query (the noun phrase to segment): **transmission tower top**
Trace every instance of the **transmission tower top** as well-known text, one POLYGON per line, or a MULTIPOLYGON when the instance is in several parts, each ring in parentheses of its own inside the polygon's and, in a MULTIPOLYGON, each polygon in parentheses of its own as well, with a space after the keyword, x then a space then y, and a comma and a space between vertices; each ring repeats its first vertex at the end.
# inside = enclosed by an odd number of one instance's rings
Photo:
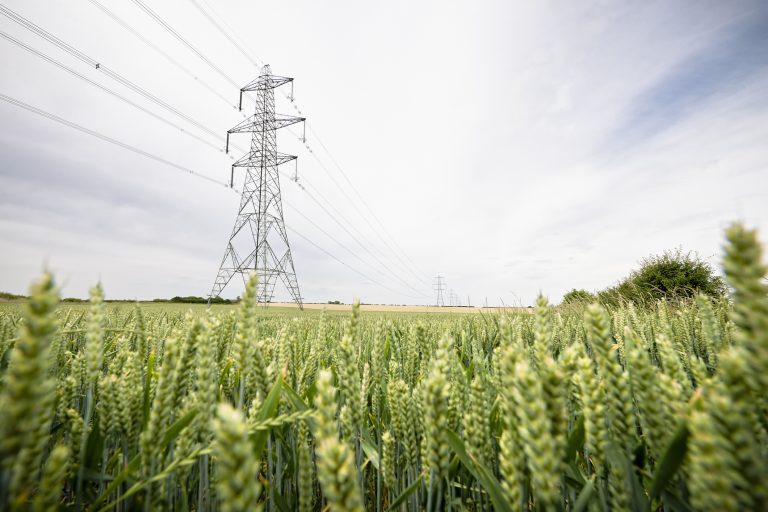
POLYGON ((243 92, 256 91, 265 91, 279 87, 287 83, 291 83, 291 92, 289 98, 293 100, 293 78, 275 75, 271 75, 271 67, 267 64, 262 67, 261 75, 240 90, 240 94, 239 109, 242 110, 242 102, 243 92))

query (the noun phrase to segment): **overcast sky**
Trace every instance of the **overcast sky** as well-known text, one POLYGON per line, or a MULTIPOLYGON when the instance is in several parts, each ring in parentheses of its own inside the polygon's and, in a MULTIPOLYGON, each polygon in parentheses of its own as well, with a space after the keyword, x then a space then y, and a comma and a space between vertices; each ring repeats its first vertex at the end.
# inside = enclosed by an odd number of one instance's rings
MULTIPOLYGON (((280 151, 298 155, 299 184, 282 180, 286 222, 302 295, 311 303, 330 300, 434 304, 433 279, 439 272, 462 301, 531 305, 540 290, 556 302, 570 288, 600 289, 615 283, 648 255, 682 246, 719 265, 725 226, 737 219, 760 229, 763 241, 768 240, 768 4, 763 1, 386 1, 196 1, 251 57, 247 58, 188 0, 143 1, 223 73, 218 73, 129 0, 99 0, 136 33, 131 33, 88 0, 1 0, 3 4, 217 134, 218 138, 150 101, 1 15, 0 30, 161 117, 163 122, 0 37, 0 93, 222 182, 229 179, 230 163, 243 152, 222 153, 224 133, 244 118, 235 108, 239 88, 260 74, 256 63, 268 62, 275 74, 294 77, 296 103, 308 120, 308 150, 285 129, 278 136, 280 151), (326 203, 343 228, 312 200, 326 203)), ((88 287, 101 280, 109 298, 143 298, 209 294, 235 218, 239 199, 235 192, 0 101, 0 290, 21 293, 45 266, 54 270, 66 296, 86 296, 88 287)), ((294 106, 278 93, 277 112, 297 115, 294 106)), ((239 296, 243 284, 234 280, 223 296, 239 296)), ((287 291, 277 286, 276 298, 287 299, 287 291)), ((243 135, 234 144, 247 148, 243 135)))

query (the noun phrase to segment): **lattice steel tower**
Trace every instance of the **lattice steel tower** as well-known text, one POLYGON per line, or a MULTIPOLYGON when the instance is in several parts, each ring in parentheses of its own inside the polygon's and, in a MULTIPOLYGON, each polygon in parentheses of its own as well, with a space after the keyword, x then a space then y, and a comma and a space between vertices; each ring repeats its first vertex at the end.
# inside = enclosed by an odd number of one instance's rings
POLYGON ((303 308, 283 215, 278 166, 298 157, 277 152, 276 130, 305 120, 305 118, 275 114, 274 88, 293 82, 293 78, 272 75, 270 67, 265 65, 258 78, 240 90, 240 105, 241 109, 243 92, 256 91, 256 102, 255 115, 245 120, 227 132, 227 153, 229 146, 229 135, 235 133, 251 133, 251 151, 232 165, 231 182, 233 186, 235 167, 244 167, 246 171, 238 213, 220 268, 209 297, 218 297, 236 273, 241 274, 245 283, 247 274, 254 271, 258 277, 258 301, 266 307, 271 302, 277 279, 281 280, 296 303, 303 308))
POLYGON ((445 281, 443 276, 439 275, 435 278, 436 282, 435 285, 435 289, 437 294, 436 301, 436 306, 442 307, 445 306, 444 297, 443 293, 445 289, 445 281))

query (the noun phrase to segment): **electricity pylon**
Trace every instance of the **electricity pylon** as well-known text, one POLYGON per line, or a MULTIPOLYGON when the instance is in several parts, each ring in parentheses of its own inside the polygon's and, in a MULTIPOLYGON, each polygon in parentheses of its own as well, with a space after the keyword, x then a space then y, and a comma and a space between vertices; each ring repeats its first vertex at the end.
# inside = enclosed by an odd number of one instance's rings
POLYGON ((436 302, 436 306, 441 307, 445 306, 444 298, 443 293, 445 289, 445 284, 444 277, 439 274, 436 278, 435 289, 437 293, 436 302))
POLYGON ((251 151, 232 165, 230 185, 233 186, 235 167, 242 167, 246 169, 239 210, 215 281, 209 298, 218 297, 236 273, 241 274, 245 283, 247 274, 254 272, 258 275, 257 298, 265 307, 271 302, 276 282, 279 277, 295 302, 303 309, 302 299, 300 293, 283 216, 278 166, 298 157, 277 152, 276 130, 302 121, 306 118, 275 114, 274 89, 288 83, 292 85, 293 78, 272 75, 270 66, 264 65, 259 77, 240 90, 240 105, 241 109, 243 92, 256 91, 256 106, 254 116, 248 118, 227 132, 227 153, 229 145, 229 135, 237 133, 251 133, 251 151))

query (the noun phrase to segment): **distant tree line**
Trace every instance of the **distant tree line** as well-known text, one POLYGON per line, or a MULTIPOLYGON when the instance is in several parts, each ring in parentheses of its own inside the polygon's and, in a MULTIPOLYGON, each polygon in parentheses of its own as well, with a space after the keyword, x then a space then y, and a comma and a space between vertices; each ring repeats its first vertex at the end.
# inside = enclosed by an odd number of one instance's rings
MULTIPOLYGON (((163 303, 179 303, 202 304, 208 303, 208 299, 197 296, 175 296, 170 299, 155 298, 150 302, 163 303)), ((0 291, 0 300, 27 300, 28 296, 14 294, 0 291)), ((240 298, 233 300, 216 297, 211 299, 211 304, 234 304, 239 302, 240 298)), ((69 303, 88 303, 87 299, 72 297, 65 297, 60 302, 69 303)), ((118 299, 104 300, 108 303, 117 302, 138 302, 134 300, 118 299)))
POLYGON ((19 295, 14 294, 6 292, 0 292, 0 299, 5 300, 16 300, 25 299, 29 298, 27 296, 19 295))
MULTIPOLYGON (((208 303, 208 298, 198 297, 200 296, 175 296, 170 299, 155 299, 151 302, 183 303, 200 304, 208 303)), ((232 304, 238 302, 239 299, 234 301, 230 299, 225 299, 221 297, 214 297, 210 299, 210 304, 232 304)))

